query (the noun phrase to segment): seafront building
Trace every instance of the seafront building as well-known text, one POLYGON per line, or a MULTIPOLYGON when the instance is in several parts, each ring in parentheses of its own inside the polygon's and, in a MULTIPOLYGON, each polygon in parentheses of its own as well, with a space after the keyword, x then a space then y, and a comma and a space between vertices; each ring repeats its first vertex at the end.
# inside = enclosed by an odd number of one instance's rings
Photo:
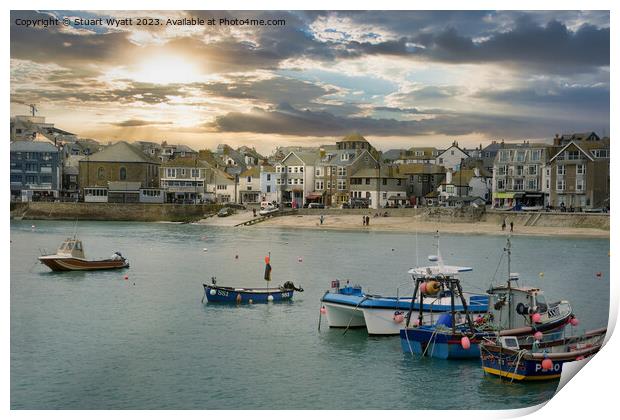
POLYGON ((261 200, 261 185, 260 183, 261 179, 260 174, 261 168, 258 166, 254 166, 247 169, 239 175, 238 200, 238 204, 258 204, 261 200))
POLYGON ((10 143, 10 178, 11 200, 16 201, 49 200, 54 200, 58 198, 61 187, 61 172, 62 164, 60 151, 55 145, 48 141, 17 140, 10 143))
POLYGON ((87 156, 79 162, 79 178, 81 194, 85 202, 102 202, 125 203, 150 202, 164 202, 164 194, 160 188, 159 173, 160 161, 145 155, 140 148, 124 141, 120 141, 109 146, 99 152, 87 156))
POLYGON ((197 157, 180 157, 169 160, 162 164, 159 169, 160 187, 165 192, 165 201, 173 203, 198 203, 214 201, 215 196, 212 191, 208 191, 207 186, 209 181, 213 176, 213 170, 210 165, 199 159, 197 157))

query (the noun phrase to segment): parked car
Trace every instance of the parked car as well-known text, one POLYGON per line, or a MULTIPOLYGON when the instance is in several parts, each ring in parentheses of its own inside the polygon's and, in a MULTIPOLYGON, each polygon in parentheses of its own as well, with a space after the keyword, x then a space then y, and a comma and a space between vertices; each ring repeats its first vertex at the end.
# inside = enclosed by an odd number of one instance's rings
POLYGON ((369 199, 355 198, 353 200, 352 198, 350 204, 351 208, 369 208, 369 199))
POLYGON ((343 203, 342 202, 341 208, 344 209, 350 209, 351 207, 349 203, 347 202, 343 203))
POLYGON ((279 210, 279 208, 277 206, 269 205, 259 211, 259 215, 264 216, 274 213, 278 212, 279 210))
POLYGON ((229 207, 225 207, 221 209, 220 209, 217 214, 218 217, 226 217, 232 215, 234 211, 230 208, 229 207))

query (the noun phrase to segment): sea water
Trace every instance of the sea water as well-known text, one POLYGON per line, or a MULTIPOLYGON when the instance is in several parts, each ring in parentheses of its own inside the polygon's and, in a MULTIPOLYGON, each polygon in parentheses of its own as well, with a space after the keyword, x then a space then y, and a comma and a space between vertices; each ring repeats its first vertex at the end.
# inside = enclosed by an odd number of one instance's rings
MULTIPOLYGON (((367 232, 279 229, 263 227, 223 228, 186 224, 79 222, 76 229, 89 258, 106 258, 119 251, 130 260, 131 268, 119 271, 53 273, 35 260, 43 249, 53 252, 63 239, 73 234, 74 223, 55 221, 11 221, 11 409, 491 409, 518 408, 542 403, 552 397, 558 382, 519 384, 484 375, 479 361, 440 360, 403 354, 398 337, 369 337, 365 330, 329 329, 324 318, 318 330, 320 299, 334 278, 361 284, 367 292, 403 296, 412 291, 406 271, 417 264, 427 264, 427 255, 436 253, 434 235, 367 232), (203 285, 215 276, 219 285, 264 287, 264 257, 271 253, 272 286, 292 281, 306 289, 290 303, 236 306, 203 303, 203 285)), ((567 298, 581 322, 572 332, 606 326, 609 306, 609 239, 513 237, 511 271, 520 273, 521 284, 542 287, 549 302, 567 298)), ((465 291, 482 292, 492 283, 505 282, 507 270, 502 253, 505 237, 442 234, 440 248, 446 264, 472 266, 475 271, 461 276, 465 291)))

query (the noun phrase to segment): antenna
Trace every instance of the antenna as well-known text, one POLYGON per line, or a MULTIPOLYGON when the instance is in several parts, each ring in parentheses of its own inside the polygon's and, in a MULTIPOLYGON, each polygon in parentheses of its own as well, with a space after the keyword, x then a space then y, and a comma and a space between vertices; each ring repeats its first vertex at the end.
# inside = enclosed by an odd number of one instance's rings
POLYGON ((38 113, 38 107, 37 109, 36 104, 30 104, 28 105, 31 111, 33 118, 35 115, 37 111, 38 113))

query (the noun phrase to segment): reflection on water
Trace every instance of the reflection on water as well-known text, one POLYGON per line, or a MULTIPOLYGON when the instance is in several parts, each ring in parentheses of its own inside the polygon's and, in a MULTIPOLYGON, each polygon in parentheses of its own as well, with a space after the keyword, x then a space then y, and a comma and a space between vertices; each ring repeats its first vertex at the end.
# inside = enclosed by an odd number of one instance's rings
MULTIPOLYGON (((53 273, 36 262, 39 248, 54 249, 73 229, 73 222, 38 221, 33 231, 30 222, 11 222, 11 408, 170 409, 313 409, 515 408, 541 403, 552 395, 557 383, 515 384, 485 376, 478 361, 446 361, 403 354, 398 337, 369 337, 363 329, 328 329, 325 317, 318 332, 320 299, 332 279, 350 279, 374 293, 394 295, 397 288, 404 294, 407 270, 433 252, 433 235, 418 235, 417 254, 414 234, 288 230, 261 228, 224 229, 195 225, 101 222, 79 222, 77 231, 89 258, 105 258, 118 249, 132 264, 129 270, 82 273, 53 273), (271 252, 272 286, 291 281, 305 288, 289 303, 240 306, 202 303, 203 285, 214 275, 221 286, 263 287, 264 256, 271 252), (285 395, 286 406, 279 405, 285 395)), ((523 283, 542 287, 550 301, 569 298, 581 322, 578 329, 591 329, 607 324, 609 297, 609 240, 513 237, 513 271, 520 272, 523 283)), ((484 236, 442 235, 442 252, 448 264, 474 266, 474 272, 462 277, 467 291, 480 291, 503 278, 504 266, 497 268, 505 238, 484 236)))

